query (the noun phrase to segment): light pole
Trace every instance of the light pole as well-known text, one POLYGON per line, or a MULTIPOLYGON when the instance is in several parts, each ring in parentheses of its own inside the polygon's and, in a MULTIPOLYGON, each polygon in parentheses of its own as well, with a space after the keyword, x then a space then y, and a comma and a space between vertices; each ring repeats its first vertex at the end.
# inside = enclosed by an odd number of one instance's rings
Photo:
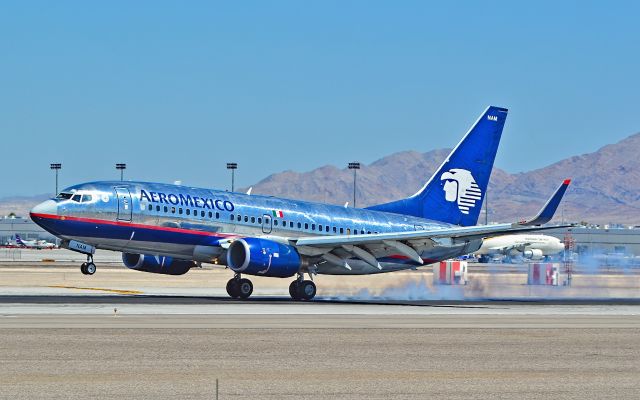
POLYGON ((115 166, 116 169, 119 170, 120 170, 121 180, 122 182, 123 180, 123 173, 127 166, 126 163, 116 163, 115 166))
POLYGON ((50 169, 55 170, 55 196, 59 195, 58 194, 58 173, 61 168, 62 168, 62 164, 60 163, 51 163, 50 165, 50 169))
POLYGON ((348 169, 352 169, 354 173, 353 195, 353 207, 356 208, 356 180, 357 170, 360 169, 360 163, 358 162, 350 162, 348 165, 348 169))
POLYGON ((228 163, 227 162, 226 167, 228 170, 231 170, 231 192, 234 192, 235 188, 235 170, 237 169, 238 165, 237 163, 228 163))

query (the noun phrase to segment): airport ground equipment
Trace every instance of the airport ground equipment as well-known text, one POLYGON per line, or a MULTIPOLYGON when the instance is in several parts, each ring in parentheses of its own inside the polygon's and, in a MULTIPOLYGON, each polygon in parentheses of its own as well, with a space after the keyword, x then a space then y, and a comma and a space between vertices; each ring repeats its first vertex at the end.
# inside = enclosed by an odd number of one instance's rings
POLYGON ((465 285, 468 281, 468 268, 467 261, 449 260, 448 260, 433 264, 433 283, 437 285, 465 285))
POLYGON ((557 286, 559 281, 559 274, 560 264, 556 263, 529 263, 528 268, 527 285, 542 285, 557 286))

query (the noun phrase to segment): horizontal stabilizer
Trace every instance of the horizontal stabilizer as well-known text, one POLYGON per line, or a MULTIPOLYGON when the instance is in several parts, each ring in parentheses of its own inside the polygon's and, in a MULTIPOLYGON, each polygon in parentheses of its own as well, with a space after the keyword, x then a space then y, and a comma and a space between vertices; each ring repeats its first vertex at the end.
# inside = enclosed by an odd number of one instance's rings
POLYGON ((553 195, 546 203, 540 211, 532 220, 528 221, 524 221, 520 223, 520 225, 527 226, 537 226, 542 225, 550 221, 553 217, 569 185, 571 181, 570 179, 563 180, 563 182, 553 195))

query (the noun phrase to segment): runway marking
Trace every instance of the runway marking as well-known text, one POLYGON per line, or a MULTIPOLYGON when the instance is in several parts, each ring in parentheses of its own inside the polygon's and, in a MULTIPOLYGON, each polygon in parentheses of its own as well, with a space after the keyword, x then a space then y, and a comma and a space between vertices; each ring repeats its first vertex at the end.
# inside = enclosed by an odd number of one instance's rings
POLYGON ((80 287, 60 285, 54 285, 52 286, 47 286, 50 288, 55 288, 74 289, 81 290, 100 291, 119 294, 126 295, 135 295, 144 294, 144 292, 135 290, 122 290, 116 289, 100 288, 84 287, 80 287))

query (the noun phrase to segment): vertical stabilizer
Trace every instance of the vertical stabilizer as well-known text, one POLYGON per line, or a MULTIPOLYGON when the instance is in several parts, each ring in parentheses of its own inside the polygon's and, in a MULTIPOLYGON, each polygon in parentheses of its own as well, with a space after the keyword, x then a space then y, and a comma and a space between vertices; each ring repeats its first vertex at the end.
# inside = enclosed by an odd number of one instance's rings
POLYGON ((469 226, 476 225, 493 166, 508 110, 504 108, 490 106, 479 118, 434 174, 420 190, 411 197, 389 203, 369 207, 369 209, 421 217, 462 226, 469 226))

